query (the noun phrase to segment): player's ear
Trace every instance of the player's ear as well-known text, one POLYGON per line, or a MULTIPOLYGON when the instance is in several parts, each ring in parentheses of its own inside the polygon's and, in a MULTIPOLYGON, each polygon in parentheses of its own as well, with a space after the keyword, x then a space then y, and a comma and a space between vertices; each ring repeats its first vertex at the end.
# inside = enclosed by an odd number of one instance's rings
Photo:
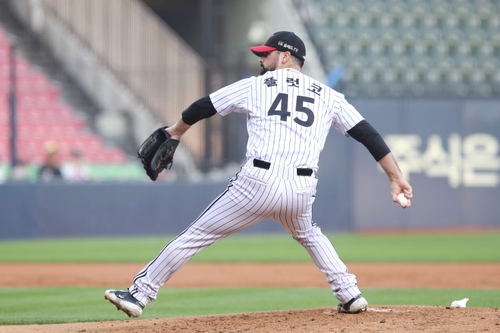
POLYGON ((291 53, 288 51, 282 53, 283 55, 282 62, 283 64, 287 62, 287 61, 291 59, 291 53))

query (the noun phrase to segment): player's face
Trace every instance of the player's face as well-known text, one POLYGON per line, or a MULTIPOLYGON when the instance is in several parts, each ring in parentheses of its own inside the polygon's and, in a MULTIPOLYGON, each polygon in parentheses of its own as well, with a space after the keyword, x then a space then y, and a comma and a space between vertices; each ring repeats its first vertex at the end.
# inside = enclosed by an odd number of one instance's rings
POLYGON ((268 71, 273 71, 277 69, 278 68, 279 60, 279 52, 275 51, 268 52, 266 53, 259 59, 261 68, 260 75, 264 74, 268 71))

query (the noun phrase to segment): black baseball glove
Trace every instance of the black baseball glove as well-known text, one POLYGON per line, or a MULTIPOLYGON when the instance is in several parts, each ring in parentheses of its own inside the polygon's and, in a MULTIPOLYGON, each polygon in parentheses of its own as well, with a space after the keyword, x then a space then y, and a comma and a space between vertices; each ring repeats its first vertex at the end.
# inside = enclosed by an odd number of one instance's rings
POLYGON ((151 180, 155 181, 160 173, 165 169, 170 169, 173 163, 173 157, 176 149, 179 143, 179 140, 172 139, 166 130, 167 126, 165 126, 154 131, 140 146, 138 150, 138 159, 139 157, 147 174, 151 180))

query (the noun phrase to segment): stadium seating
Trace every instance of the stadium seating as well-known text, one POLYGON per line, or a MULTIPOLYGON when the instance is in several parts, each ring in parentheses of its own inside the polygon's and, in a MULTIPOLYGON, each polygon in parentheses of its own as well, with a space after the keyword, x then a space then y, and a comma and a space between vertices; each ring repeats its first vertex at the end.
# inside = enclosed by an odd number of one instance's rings
MULTIPOLYGON (((39 164, 43 162, 45 152, 44 147, 47 141, 53 141, 57 143, 61 162, 65 162, 70 158, 71 150, 77 148, 82 151, 85 158, 89 163, 111 164, 125 162, 127 158, 124 152, 117 148, 106 145, 100 137, 90 132, 87 128, 85 119, 77 114, 71 107, 62 100, 59 88, 53 84, 45 74, 37 70, 24 58, 17 53, 15 58, 16 74, 17 135, 18 157, 28 163, 39 164)), ((9 62, 9 41, 4 31, 0 29, 0 163, 8 163, 10 159, 10 138, 9 77, 10 73, 9 62)))
POLYGON ((344 81, 347 93, 355 94, 367 94, 400 95, 405 94, 461 96, 487 96, 500 95, 500 2, 491 0, 340 0, 336 1, 322 0, 294 0, 303 21, 320 53, 323 64, 328 72, 339 65, 346 66, 344 81))

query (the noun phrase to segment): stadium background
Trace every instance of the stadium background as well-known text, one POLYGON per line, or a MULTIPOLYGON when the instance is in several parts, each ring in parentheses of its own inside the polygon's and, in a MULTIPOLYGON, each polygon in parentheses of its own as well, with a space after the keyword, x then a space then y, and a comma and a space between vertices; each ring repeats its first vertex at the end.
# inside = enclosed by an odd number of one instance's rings
MULTIPOLYGON (((316 221, 327 231, 392 228, 467 227, 498 227, 500 107, 500 36, 500 4, 495 1, 393 1, 389 0, 337 1, 246 1, 242 0, 168 1, 153 0, 1 1, 1 24, 0 175, 0 238, 136 234, 138 220, 143 234, 174 233, 183 229, 224 187, 243 159, 246 136, 244 116, 214 117, 193 127, 176 156, 174 168, 157 183, 150 183, 134 156, 136 147, 156 127, 174 122, 185 107, 199 97, 240 78, 257 73, 257 60, 247 48, 263 41, 275 30, 293 30, 305 40, 308 50, 305 72, 335 86, 376 126, 388 142, 415 190, 413 209, 401 211, 390 202, 386 179, 361 145, 331 132, 320 165, 320 184, 315 209, 316 221), (63 160, 69 157, 70 148, 77 145, 91 165, 93 180, 85 183, 39 183, 33 179, 38 164, 42 162, 44 145, 49 139, 58 142, 63 160), (16 149, 12 149, 10 128, 11 46, 15 48, 17 132, 16 149), (21 159, 29 162, 30 179, 20 182, 9 179, 14 165, 21 159), (163 220, 168 211, 173 221, 163 220), (49 84, 40 89, 44 77, 49 84)), ((255 232, 280 231, 278 226, 267 222, 250 229, 255 232)))

